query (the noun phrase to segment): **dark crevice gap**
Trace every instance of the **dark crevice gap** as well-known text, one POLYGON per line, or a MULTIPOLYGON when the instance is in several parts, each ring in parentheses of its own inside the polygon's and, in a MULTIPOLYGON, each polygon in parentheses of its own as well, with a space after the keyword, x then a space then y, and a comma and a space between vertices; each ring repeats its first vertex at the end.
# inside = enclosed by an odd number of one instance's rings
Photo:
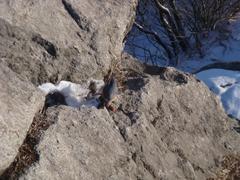
POLYGON ((35 116, 31 125, 28 131, 25 139, 23 143, 19 149, 19 151, 13 162, 10 165, 3 173, 0 177, 0 180, 9 180, 18 179, 24 172, 27 169, 33 164, 39 160, 39 155, 36 149, 36 145, 39 143, 41 131, 47 129, 50 125, 46 120, 45 115, 43 114, 39 111, 35 116))
POLYGON ((35 42, 44 48, 51 56, 56 58, 57 56, 57 49, 54 44, 46 40, 39 35, 35 35, 32 37, 32 41, 35 42))
POLYGON ((124 128, 119 128, 119 131, 121 135, 125 142, 127 141, 126 134, 126 129, 124 128))
POLYGON ((76 22, 80 29, 84 30, 88 32, 90 31, 89 24, 87 21, 88 20, 84 17, 81 17, 73 7, 70 3, 65 0, 62 0, 62 4, 63 4, 65 9, 75 22, 76 22))
POLYGON ((141 159, 144 169, 146 169, 153 178, 157 178, 155 171, 151 165, 146 162, 146 161, 141 159))
POLYGON ((0 180, 12 180, 19 179, 20 176, 35 163, 39 161, 40 156, 38 151, 37 150, 37 146, 39 143, 44 131, 46 131, 51 125, 55 123, 56 119, 55 116, 59 116, 57 111, 54 117, 52 117, 48 118, 47 113, 47 109, 50 107, 55 107, 59 105, 64 105, 65 101, 61 95, 57 92, 52 92, 46 96, 44 107, 36 113, 32 123, 28 131, 25 139, 19 149, 18 153, 15 158, 13 162, 10 165, 0 176, 0 180))

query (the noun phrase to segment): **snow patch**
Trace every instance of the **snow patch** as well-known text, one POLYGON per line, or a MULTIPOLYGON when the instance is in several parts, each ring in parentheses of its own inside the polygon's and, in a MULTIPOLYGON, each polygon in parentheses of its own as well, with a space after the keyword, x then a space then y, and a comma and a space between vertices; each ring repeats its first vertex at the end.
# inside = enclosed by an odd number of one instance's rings
POLYGON ((228 89, 225 93, 223 93, 221 98, 222 100, 223 105, 227 112, 227 113, 240 120, 240 84, 236 84, 228 89))
POLYGON ((62 93, 65 97, 65 98, 67 105, 78 108, 81 107, 97 107, 99 103, 98 98, 98 96, 93 97, 89 99, 86 99, 87 95, 88 95, 89 91, 88 87, 91 81, 93 81, 96 83, 97 87, 97 92, 99 92, 104 85, 104 81, 100 80, 91 79, 86 83, 82 84, 78 84, 67 81, 62 81, 58 83, 60 84, 55 85, 51 83, 45 83, 37 87, 46 94, 53 91, 58 91, 62 93))
POLYGON ((240 120, 240 74, 238 71, 234 71, 219 69, 212 69, 204 71, 203 71, 197 74, 196 75, 199 79, 203 81, 209 88, 211 90, 218 96, 220 97, 223 106, 227 114, 228 114, 240 120))
POLYGON ((240 45, 239 47, 240 41, 240 13, 238 13, 235 19, 229 20, 229 25, 226 25, 224 29, 227 31, 223 32, 219 34, 218 32, 209 32, 208 38, 202 38, 202 45, 204 57, 198 57, 195 55, 191 56, 193 57, 188 58, 184 56, 180 58, 180 62, 176 68, 186 72, 195 72, 205 66, 210 64, 222 62, 228 63, 233 62, 240 61, 240 45))

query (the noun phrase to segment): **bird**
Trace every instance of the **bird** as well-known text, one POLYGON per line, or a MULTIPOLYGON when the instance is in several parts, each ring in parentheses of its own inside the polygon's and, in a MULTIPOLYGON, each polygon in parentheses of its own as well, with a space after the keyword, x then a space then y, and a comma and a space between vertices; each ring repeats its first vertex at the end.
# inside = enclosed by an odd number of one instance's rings
POLYGON ((116 111, 116 107, 115 109, 112 105, 112 103, 116 98, 118 92, 117 81, 114 74, 111 73, 104 77, 104 80, 105 84, 103 88, 102 93, 99 99, 100 99, 100 103, 101 102, 99 106, 100 108, 104 106, 108 109, 114 112, 116 111))

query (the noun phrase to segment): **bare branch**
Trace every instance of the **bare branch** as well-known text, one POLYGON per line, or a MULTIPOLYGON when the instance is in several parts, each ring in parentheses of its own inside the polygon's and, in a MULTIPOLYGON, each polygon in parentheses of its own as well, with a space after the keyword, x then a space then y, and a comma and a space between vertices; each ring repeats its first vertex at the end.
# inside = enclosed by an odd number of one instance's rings
POLYGON ((153 37, 157 42, 160 46, 161 45, 166 52, 169 59, 172 59, 173 57, 171 52, 165 44, 161 39, 156 32, 145 29, 144 27, 135 22, 134 24, 138 29, 146 34, 150 34, 149 35, 153 36, 153 37))

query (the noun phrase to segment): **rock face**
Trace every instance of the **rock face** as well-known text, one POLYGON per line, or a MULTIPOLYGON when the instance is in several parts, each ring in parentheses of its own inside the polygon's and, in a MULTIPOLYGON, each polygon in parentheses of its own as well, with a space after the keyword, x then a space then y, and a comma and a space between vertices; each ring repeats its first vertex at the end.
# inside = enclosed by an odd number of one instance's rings
POLYGON ((0 64, 0 126, 0 174, 7 168, 14 159, 17 153, 20 146, 25 138, 27 131, 31 124, 36 112, 40 109, 42 105, 44 100, 44 96, 31 85, 26 82, 22 81, 17 75, 8 68, 0 64))
POLYGON ((118 179, 123 179, 128 178, 130 167, 125 167, 127 161, 131 161, 127 157, 127 146, 125 146, 117 127, 109 114, 106 110, 86 109, 79 110, 66 107, 61 107, 57 109, 49 109, 48 116, 55 116, 57 122, 48 129, 38 147, 38 151, 40 152, 40 160, 38 164, 29 170, 27 174, 22 177, 22 179, 29 179, 33 178, 40 179, 118 179))
POLYGON ((134 17, 134 9, 136 5, 136 0, 129 0, 125 1, 119 0, 98 1, 94 0, 53 0, 49 1, 25 0, 7 0, 0 2, 0 16, 3 20, 0 21, 0 39, 1 45, 0 50, 1 54, 0 59, 7 62, 9 67, 14 71, 23 75, 26 79, 31 81, 35 84, 40 84, 47 81, 55 82, 63 79, 67 79, 76 82, 80 82, 90 77, 101 77, 102 73, 106 71, 112 60, 118 58, 123 48, 122 42, 134 17))
MULTIPOLYGON (((121 61, 122 67, 126 74, 126 80, 127 89, 119 95, 118 101, 120 105, 116 113, 109 112, 105 109, 87 108, 78 109, 61 105, 48 108, 38 122, 33 122, 33 118, 44 101, 42 94, 36 90, 36 86, 46 81, 55 82, 62 80, 69 80, 79 83, 86 80, 90 77, 101 79, 111 62, 119 58, 122 51, 122 42, 131 24, 136 4, 135 0, 53 0, 49 1, 25 0, 8 0, 0 2, 0 105, 5 108, 0 108, 0 180, 2 172, 7 168, 7 172, 4 177, 18 177, 22 179, 78 179, 89 180, 93 179, 108 180, 194 179, 204 179, 215 176, 215 171, 222 157, 229 153, 239 152, 240 135, 230 127, 236 125, 225 114, 218 99, 200 82, 191 75, 182 73, 170 68, 156 68, 143 65, 135 61, 128 55, 124 54, 121 61), (30 125, 41 129, 30 129, 31 140, 37 139, 31 147, 34 153, 38 153, 35 163, 23 168, 24 173, 14 172, 14 164, 8 169, 9 164, 14 161, 14 157, 20 157, 18 150, 24 140, 30 125)), ((19 159, 24 161, 24 156, 19 159)))
POLYGON ((225 114, 218 99, 200 82, 193 77, 179 72, 173 69, 159 69, 159 75, 149 77, 133 77, 128 80, 129 88, 120 97, 121 105, 117 113, 110 113, 106 110, 90 109, 82 109, 78 110, 62 106, 56 109, 52 108, 48 110, 48 117, 56 117, 56 123, 46 131, 42 140, 39 144, 38 149, 40 156, 40 161, 30 168, 21 178, 27 179, 124 179, 205 179, 208 177, 214 177, 214 173, 222 156, 228 153, 239 152, 239 134, 231 129, 229 125, 231 121, 225 114))

